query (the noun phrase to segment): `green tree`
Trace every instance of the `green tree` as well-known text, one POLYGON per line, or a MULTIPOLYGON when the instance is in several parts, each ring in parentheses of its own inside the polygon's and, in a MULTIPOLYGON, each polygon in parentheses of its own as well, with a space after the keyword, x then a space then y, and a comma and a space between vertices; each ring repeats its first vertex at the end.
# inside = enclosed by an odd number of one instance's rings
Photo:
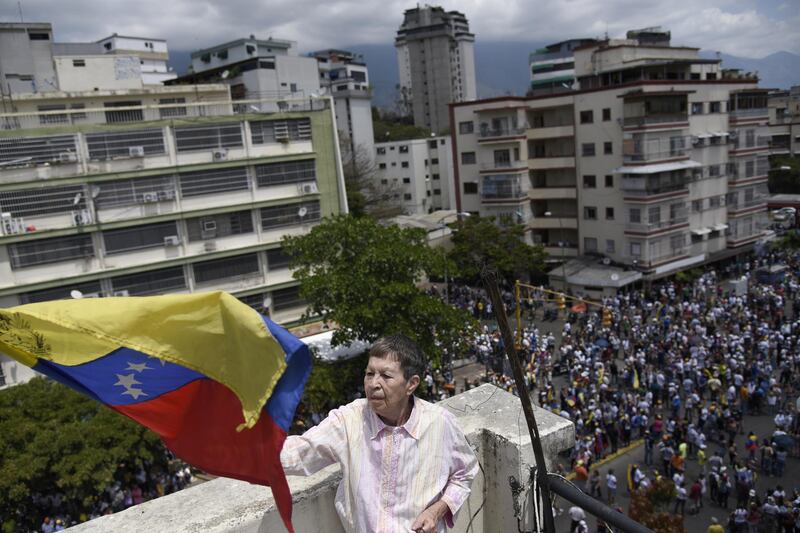
POLYGON ((796 250, 800 249, 800 231, 793 229, 795 230, 790 230, 783 236, 779 239, 774 242, 773 246, 776 248, 786 250, 796 250))
POLYGON ((780 155, 770 157, 770 165, 771 169, 769 175, 768 186, 770 193, 775 194, 785 193, 786 194, 800 194, 800 157, 789 155, 780 155))
POLYGON ((440 254, 428 247, 424 230, 379 225, 373 219, 338 216, 325 220, 304 236, 284 237, 282 246, 290 256, 295 279, 301 281, 301 294, 309 303, 309 314, 321 316, 326 323, 334 323, 338 327, 332 339, 333 346, 349 343, 359 338, 369 343, 386 334, 401 333, 415 340, 434 364, 440 364, 445 348, 451 357, 464 349, 464 331, 475 326, 469 315, 422 291, 417 285, 429 273, 441 272, 443 263, 440 254))
POLYGON ((375 142, 386 142, 425 138, 431 136, 431 131, 426 128, 415 126, 413 122, 413 118, 386 111, 381 111, 373 106, 373 132, 375 142))
POLYGON ((493 268, 501 278, 512 284, 517 279, 524 279, 530 274, 539 274, 543 272, 546 254, 541 246, 533 246, 524 242, 524 226, 517 224, 510 224, 504 219, 501 224, 497 224, 494 217, 482 217, 474 215, 461 219, 453 225, 452 247, 448 255, 450 261, 456 266, 458 276, 468 282, 478 282, 482 268, 493 268))
POLYGON ((79 513, 89 511, 93 502, 115 479, 122 480, 133 473, 138 465, 147 463, 166 466, 166 450, 157 435, 97 402, 62 385, 42 378, 36 378, 27 383, 0 391, 0 516, 4 519, 3 528, 21 530, 38 528, 43 516, 31 499, 34 494, 46 495, 58 491, 64 495, 64 509, 76 518, 79 513))

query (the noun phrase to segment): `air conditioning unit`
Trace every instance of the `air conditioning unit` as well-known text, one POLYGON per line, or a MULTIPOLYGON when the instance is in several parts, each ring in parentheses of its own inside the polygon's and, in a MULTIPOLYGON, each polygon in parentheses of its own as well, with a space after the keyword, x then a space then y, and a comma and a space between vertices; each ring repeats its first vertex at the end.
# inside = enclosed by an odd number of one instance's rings
POLYGON ((92 223, 90 212, 85 209, 83 210, 76 210, 71 212, 73 226, 80 226, 92 223))
POLYGON ((202 222, 202 230, 205 232, 215 232, 217 228, 216 221, 212 220, 206 220, 202 222))
POLYGON ((1 215, 2 221, 2 235, 12 235, 26 232, 23 218, 19 217, 11 217, 11 213, 4 213, 1 215))
POLYGON ((114 291, 113 294, 114 297, 128 297, 129 295, 129 291, 127 290, 120 290, 118 291, 114 291))
POLYGON ((141 196, 141 202, 144 203, 154 203, 159 201, 158 194, 157 192, 146 192, 148 193, 143 193, 141 196))
POLYGON ((298 185, 298 192, 302 194, 314 194, 318 193, 318 188, 316 182, 311 182, 309 183, 303 183, 298 185))
POLYGON ((58 160, 60 163, 64 163, 77 162, 77 154, 70 152, 63 152, 58 154, 58 160))
POLYGON ((145 151, 143 146, 133 146, 129 147, 129 156, 132 157, 144 157, 145 155, 145 151))
POLYGON ((180 240, 178 236, 176 235, 171 235, 173 236, 168 236, 164 237, 164 245, 167 246, 179 246, 180 244, 180 240))
POLYGON ((213 252, 217 250, 217 246, 215 241, 205 241, 204 244, 204 251, 207 252, 213 252))
POLYGON ((227 149, 220 149, 218 150, 213 150, 212 153, 212 158, 214 162, 226 161, 228 157, 228 153, 227 149))

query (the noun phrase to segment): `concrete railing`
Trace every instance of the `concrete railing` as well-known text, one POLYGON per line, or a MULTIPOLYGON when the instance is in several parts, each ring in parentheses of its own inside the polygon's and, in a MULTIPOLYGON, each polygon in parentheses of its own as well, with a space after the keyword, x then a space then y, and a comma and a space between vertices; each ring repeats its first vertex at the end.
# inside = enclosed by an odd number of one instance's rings
MULTIPOLYGON (((472 485, 472 493, 457 517, 453 532, 488 533, 499 531, 517 531, 518 526, 509 478, 528 480, 529 465, 534 464, 531 442, 518 398, 490 384, 486 384, 446 400, 440 404, 455 414, 482 466, 472 485)), ((179 532, 285 532, 270 489, 234 480, 220 478, 130 508, 122 512, 102 517, 76 526, 69 530, 79 533, 162 531, 179 532)), ((288 477, 293 497, 293 524, 297 533, 344 533, 334 507, 334 498, 341 475, 338 466, 332 466, 308 478, 288 477)), ((542 409, 534 408, 548 468, 555 462, 557 454, 575 445, 574 423, 542 409)))

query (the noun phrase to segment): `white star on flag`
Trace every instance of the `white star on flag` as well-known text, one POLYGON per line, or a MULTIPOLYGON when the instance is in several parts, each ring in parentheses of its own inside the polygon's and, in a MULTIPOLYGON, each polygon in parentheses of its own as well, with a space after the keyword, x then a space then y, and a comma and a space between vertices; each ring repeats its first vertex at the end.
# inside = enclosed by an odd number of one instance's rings
POLYGON ((125 370, 132 370, 137 372, 141 372, 145 370, 152 369, 145 363, 136 364, 134 363, 128 362, 128 366, 125 370))
POLYGON ((127 394, 132 396, 135 400, 140 396, 147 396, 146 392, 145 394, 141 389, 132 388, 128 388, 125 392, 121 393, 124 395, 127 394))
POLYGON ((124 375, 116 374, 118 380, 115 386, 122 386, 130 390, 133 385, 142 384, 135 379, 135 374, 124 375))

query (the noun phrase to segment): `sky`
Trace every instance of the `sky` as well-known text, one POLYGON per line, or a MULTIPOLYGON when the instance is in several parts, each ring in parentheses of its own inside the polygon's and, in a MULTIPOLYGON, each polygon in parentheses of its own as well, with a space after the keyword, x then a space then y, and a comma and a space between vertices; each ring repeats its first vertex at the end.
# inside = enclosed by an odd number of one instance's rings
MULTIPOLYGON (((0 5, 0 22, 20 22, 20 8, 25 21, 51 22, 58 42, 94 41, 114 33, 165 39, 172 50, 193 50, 248 36, 281 38, 297 41, 300 51, 364 44, 391 44, 403 17, 404 10, 416 6, 413 2, 392 0, 71 0, 1 0, 0 5)), ((744 57, 760 58, 778 51, 787 51, 800 54, 800 0, 446 0, 435 5, 464 12, 477 41, 555 42, 575 37, 623 37, 626 30, 659 25, 671 31, 673 45, 694 46, 744 57)))

